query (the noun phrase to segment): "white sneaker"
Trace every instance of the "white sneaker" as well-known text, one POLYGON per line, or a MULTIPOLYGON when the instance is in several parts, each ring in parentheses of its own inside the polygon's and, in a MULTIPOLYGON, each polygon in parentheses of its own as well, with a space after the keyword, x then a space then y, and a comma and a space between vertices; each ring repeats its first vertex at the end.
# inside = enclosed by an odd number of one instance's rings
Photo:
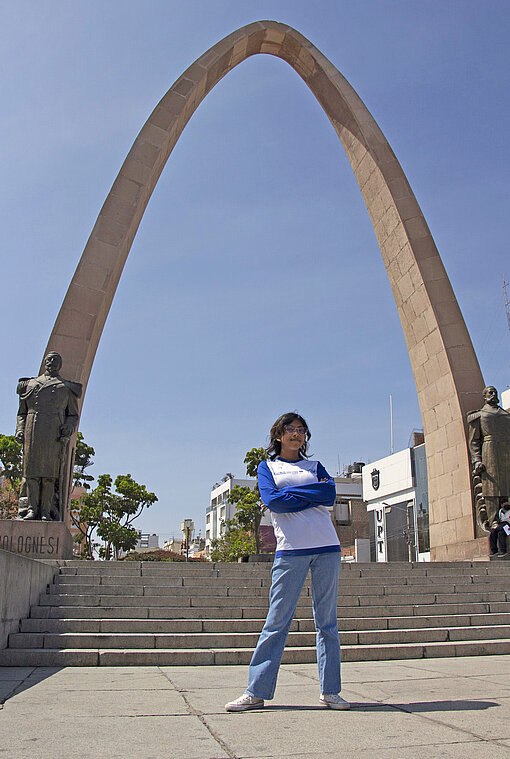
POLYGON ((346 701, 338 694, 320 694, 320 702, 329 708, 336 710, 350 710, 350 704, 346 701))
POLYGON ((264 707, 264 700, 253 696, 245 692, 241 697, 225 705, 225 711, 231 712, 246 711, 246 710, 262 708, 264 707))

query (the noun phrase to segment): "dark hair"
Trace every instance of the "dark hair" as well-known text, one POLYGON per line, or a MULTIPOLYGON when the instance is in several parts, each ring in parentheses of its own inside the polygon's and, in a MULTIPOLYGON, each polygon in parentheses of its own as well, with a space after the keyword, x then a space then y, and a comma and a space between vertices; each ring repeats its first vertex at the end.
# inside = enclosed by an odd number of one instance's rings
POLYGON ((266 450, 270 459, 273 460, 280 455, 281 449, 281 442, 278 438, 282 437, 285 426, 291 424, 294 420, 298 420, 302 426, 306 428, 305 441, 299 450, 300 458, 308 458, 309 454, 307 452, 308 445, 311 435, 307 424, 303 417, 296 412, 289 412, 280 416, 273 424, 270 431, 270 442, 266 450))

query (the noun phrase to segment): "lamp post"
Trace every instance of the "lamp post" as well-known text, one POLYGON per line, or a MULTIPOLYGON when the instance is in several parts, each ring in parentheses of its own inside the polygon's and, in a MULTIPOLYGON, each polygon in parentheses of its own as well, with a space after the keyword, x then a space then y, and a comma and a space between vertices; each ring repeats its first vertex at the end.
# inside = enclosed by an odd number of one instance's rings
POLYGON ((181 524, 181 529, 183 533, 185 543, 186 555, 186 562, 190 561, 189 560, 189 547, 190 541, 194 528, 194 524, 192 519, 184 519, 181 524))

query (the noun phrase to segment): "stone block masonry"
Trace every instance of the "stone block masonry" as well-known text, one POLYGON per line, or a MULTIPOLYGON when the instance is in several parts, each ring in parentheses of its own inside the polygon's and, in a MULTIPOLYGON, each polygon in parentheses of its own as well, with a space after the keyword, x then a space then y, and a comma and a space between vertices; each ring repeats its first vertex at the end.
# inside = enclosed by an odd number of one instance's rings
POLYGON ((63 522, 30 521, 16 520, 0 520, 0 549, 33 559, 70 559, 72 555, 73 541, 70 531, 63 522))
POLYGON ((0 649, 6 646, 9 634, 17 630, 21 619, 27 616, 31 606, 37 603, 40 596, 52 582, 58 568, 57 564, 45 563, 25 558, 9 551, 0 550, 0 649))
MULTIPOLYGON (((59 561, 59 571, 50 587, 31 608, 30 615, 9 638, 9 647, 0 652, 0 666, 208 666, 248 664, 267 614, 271 571, 270 563, 236 564, 206 563, 59 561)), ((398 563, 370 564, 345 563, 340 574, 338 615, 343 661, 423 659, 432 656, 450 657, 510 653, 510 562, 398 563)), ((283 663, 307 663, 316 661, 315 637, 310 582, 306 580, 283 653, 283 663)))
MULTIPOLYGON (((312 43, 288 25, 272 21, 253 22, 224 38, 192 64, 162 98, 139 133, 100 212, 62 306, 46 350, 56 350, 64 357, 64 375, 86 387, 102 331, 128 254, 152 192, 179 137, 198 105, 220 80, 247 57, 258 54, 270 54, 285 60, 301 77, 324 109, 344 148, 366 204, 382 254, 399 313, 413 371, 424 427, 429 485, 431 556, 432 560, 473 558, 483 555, 486 541, 477 540, 471 492, 465 422, 467 412, 478 407, 484 382, 468 332, 440 256, 423 215, 400 164, 376 122, 356 92, 333 65, 312 43), (448 461, 448 477, 438 464, 448 461), (448 502, 455 499, 455 509, 448 510, 448 502)), ((346 265, 339 261, 339 272, 346 265)))

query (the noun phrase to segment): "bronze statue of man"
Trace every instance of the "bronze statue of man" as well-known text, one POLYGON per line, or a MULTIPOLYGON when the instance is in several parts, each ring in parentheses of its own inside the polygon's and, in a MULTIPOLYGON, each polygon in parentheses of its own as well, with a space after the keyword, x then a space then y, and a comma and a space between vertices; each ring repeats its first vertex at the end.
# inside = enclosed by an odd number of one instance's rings
POLYGON ((83 388, 80 384, 63 379, 59 374, 62 364, 61 355, 51 351, 44 359, 45 372, 40 377, 20 379, 17 390, 20 398, 16 430, 16 439, 23 444, 23 475, 18 517, 29 520, 59 521, 63 520, 62 507, 66 495, 61 492, 65 476, 67 445, 79 422, 78 401, 83 388))
POLYGON ((487 386, 483 392, 484 406, 479 410, 468 414, 469 448, 473 467, 472 472, 478 511, 479 520, 486 530, 490 530, 496 522, 501 500, 510 496, 510 413, 500 407, 497 390, 492 386, 487 386))

